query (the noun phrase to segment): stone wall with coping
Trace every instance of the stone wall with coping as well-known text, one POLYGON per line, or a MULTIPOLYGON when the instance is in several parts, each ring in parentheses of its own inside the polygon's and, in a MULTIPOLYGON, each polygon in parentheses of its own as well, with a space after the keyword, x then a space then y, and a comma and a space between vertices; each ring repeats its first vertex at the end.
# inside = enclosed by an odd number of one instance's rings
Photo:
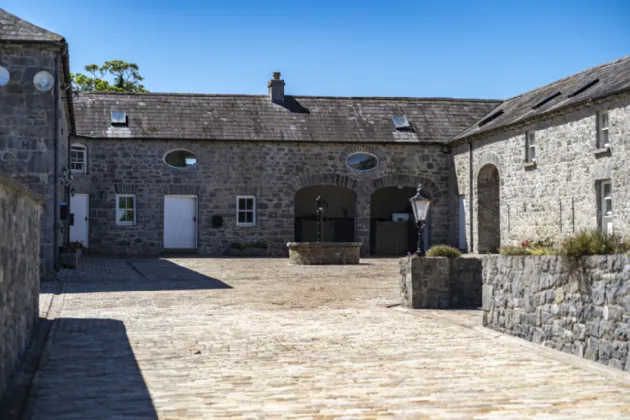
POLYGON ((581 267, 568 267, 559 256, 488 256, 483 258, 483 320, 484 326, 546 346, 604 364, 619 369, 630 371, 630 256, 618 255, 584 257, 581 267))
POLYGON ((39 301, 40 217, 43 198, 27 189, 24 185, 4 174, 0 174, 0 247, 0 398, 6 388, 10 376, 18 362, 30 338, 39 315, 38 303, 39 301))
MULTIPOLYGON (((524 240, 549 237, 557 242, 564 236, 588 228, 599 227, 598 181, 609 179, 612 181, 613 207, 613 228, 616 233, 630 236, 630 167, 627 163, 630 158, 630 92, 587 103, 581 107, 497 132, 473 137, 473 215, 469 215, 469 146, 465 143, 454 146, 455 193, 466 198, 466 235, 470 250, 470 225, 472 221, 474 251, 478 252, 478 214, 484 210, 478 207, 477 182, 480 169, 488 163, 498 167, 500 179, 500 216, 496 222, 500 224, 501 244, 519 243, 524 240), (610 150, 602 151, 597 149, 596 115, 598 111, 608 111, 610 150), (525 132, 529 130, 535 131, 537 160, 534 166, 525 166, 525 132)), ((453 212, 459 215, 456 207, 453 212)))
POLYGON ((198 252, 204 255, 220 255, 234 243, 265 242, 268 246, 267 256, 287 255, 286 243, 294 240, 295 193, 303 187, 322 185, 343 186, 355 192, 357 197, 355 216, 355 240, 362 243, 362 255, 368 254, 370 241, 370 201, 372 193, 382 187, 416 187, 419 182, 431 194, 434 201, 430 230, 432 244, 451 244, 453 240, 450 230, 452 220, 448 198, 449 172, 449 155, 443 153, 440 144, 324 144, 283 142, 167 141, 157 140, 93 139, 79 138, 72 141, 86 145, 88 153, 88 170, 86 174, 75 174, 73 184, 74 192, 89 194, 90 215, 89 222, 89 249, 96 252, 122 254, 159 254, 163 248, 164 194, 188 194, 198 196, 198 252), (117 193, 137 194, 137 222, 135 226, 117 226, 115 222, 115 198, 117 193), (256 227, 236 227, 236 195, 255 195, 257 199, 256 227), (177 148, 187 149, 197 154, 197 166, 180 170, 170 167, 163 162, 164 153, 177 148), (345 161, 348 155, 360 151, 374 153, 381 162, 375 171, 360 173, 348 168, 345 161), (212 227, 212 218, 216 215, 223 217, 223 227, 212 227))
POLYGON ((65 227, 63 223, 57 223, 57 243, 54 242, 55 218, 56 203, 67 201, 66 192, 59 183, 56 200, 54 184, 59 182, 59 176, 62 168, 68 165, 68 154, 69 122, 62 100, 55 104, 55 89, 59 89, 61 99, 62 93, 61 84, 57 82, 55 88, 47 92, 40 92, 33 86, 33 78, 36 73, 43 70, 55 75, 55 61, 60 55, 59 47, 34 44, 23 45, 11 44, 1 44, 0 49, 0 65, 8 70, 10 75, 9 83, 0 89, 0 139, 0 171, 20 181, 37 193, 43 196, 45 200, 41 217, 41 275, 46 276, 54 274, 55 250, 62 245, 65 227), (55 150, 55 107, 57 107, 59 120, 58 129, 58 144, 55 150), (59 170, 56 175, 53 170, 55 155, 57 153, 59 170))

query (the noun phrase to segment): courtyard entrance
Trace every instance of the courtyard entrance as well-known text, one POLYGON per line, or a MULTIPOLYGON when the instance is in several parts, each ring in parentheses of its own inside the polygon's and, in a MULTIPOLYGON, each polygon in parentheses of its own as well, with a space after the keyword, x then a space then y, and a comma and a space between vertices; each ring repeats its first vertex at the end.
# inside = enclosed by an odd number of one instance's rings
POLYGON ((325 210, 324 217, 324 242, 354 242, 355 238, 356 193, 349 188, 337 186, 312 186, 300 189, 295 195, 295 242, 316 242, 318 238, 318 218, 316 210, 316 200, 318 196, 322 198, 325 210))
MULTIPOLYGON (((417 248, 417 230, 409 199, 416 194, 416 188, 408 187, 385 187, 377 190, 371 195, 370 210, 370 248, 374 256, 403 256, 410 252, 415 252, 417 248)), ((430 218, 424 231, 424 248, 428 250, 430 233, 430 218)))
POLYGON ((478 242, 477 253, 497 253, 501 245, 500 238, 500 178, 498 168, 490 163, 481 168, 478 174, 477 192, 478 196, 478 209, 477 213, 478 223, 478 242))

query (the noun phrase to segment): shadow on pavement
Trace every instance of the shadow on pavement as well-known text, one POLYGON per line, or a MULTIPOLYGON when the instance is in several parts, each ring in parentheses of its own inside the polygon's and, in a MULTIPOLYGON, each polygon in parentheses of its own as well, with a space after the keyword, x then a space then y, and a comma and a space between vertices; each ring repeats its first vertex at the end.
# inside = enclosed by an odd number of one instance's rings
POLYGON ((53 327, 31 393, 25 417, 35 420, 42 419, 110 419, 116 418, 157 419, 157 414, 129 341, 123 322, 111 319, 85 319, 59 318, 53 327))
POLYGON ((115 292, 118 291, 167 291, 190 290, 227 289, 233 288, 220 280, 200 273, 167 260, 159 259, 125 259, 88 257, 79 261, 79 265, 75 270, 65 269, 59 272, 57 276, 59 280, 71 284, 65 289, 66 293, 115 292))

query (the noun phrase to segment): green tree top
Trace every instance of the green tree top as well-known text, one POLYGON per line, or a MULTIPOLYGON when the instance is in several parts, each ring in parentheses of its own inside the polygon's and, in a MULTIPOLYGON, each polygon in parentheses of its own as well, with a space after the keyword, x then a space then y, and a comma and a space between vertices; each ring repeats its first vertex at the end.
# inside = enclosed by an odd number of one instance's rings
POLYGON ((85 65, 85 70, 88 74, 75 73, 71 74, 73 85, 73 89, 80 92, 103 91, 126 92, 148 92, 140 82, 145 79, 139 73, 139 69, 138 65, 134 63, 130 63, 120 60, 115 60, 111 61, 106 61, 103 65, 99 66, 95 64, 85 65))

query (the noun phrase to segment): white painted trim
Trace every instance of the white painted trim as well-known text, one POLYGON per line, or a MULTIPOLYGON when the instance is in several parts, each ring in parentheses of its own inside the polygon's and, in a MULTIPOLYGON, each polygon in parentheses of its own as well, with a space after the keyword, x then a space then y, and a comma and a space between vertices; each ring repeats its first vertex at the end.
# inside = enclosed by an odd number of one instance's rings
MULTIPOLYGON (((608 232, 608 228, 607 224, 609 221, 612 225, 612 220, 614 212, 614 209, 610 214, 606 214, 606 201, 609 200, 611 201, 611 205, 615 205, 612 202, 612 195, 613 193, 611 180, 601 180, 600 183, 600 212, 601 214, 600 227, 603 232, 608 232), (608 199, 605 194, 605 186, 610 186, 610 195, 608 199)), ((614 224, 613 227, 614 230, 614 224)))
MULTIPOLYGON (((252 195, 236 195, 236 227, 251 227, 256 226, 257 219, 256 215, 257 211, 257 203, 256 196, 252 195), (239 199, 253 199, 253 214, 252 223, 239 223, 239 199)), ((244 212, 248 212, 246 209, 244 212)))
POLYGON ((198 204, 199 200, 197 195, 188 195, 168 194, 164 194, 163 215, 163 249, 172 249, 165 247, 166 231, 167 226, 166 221, 166 197, 183 198, 193 198, 195 201, 195 245, 194 249, 198 249, 199 227, 198 204))
POLYGON ((136 194, 116 194, 116 201, 115 214, 116 226, 135 226, 137 218, 137 201, 136 194), (134 218, 133 222, 120 222, 118 219, 119 203, 119 199, 122 197, 133 197, 133 212, 134 218))

